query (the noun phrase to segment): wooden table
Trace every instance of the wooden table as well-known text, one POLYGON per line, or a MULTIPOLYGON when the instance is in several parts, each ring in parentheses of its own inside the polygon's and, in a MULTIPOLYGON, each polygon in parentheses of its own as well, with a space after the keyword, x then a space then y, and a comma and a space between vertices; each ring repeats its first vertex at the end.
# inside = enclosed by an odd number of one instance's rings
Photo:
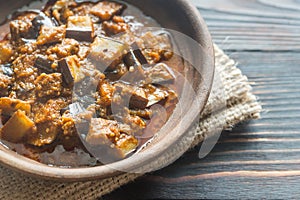
POLYGON ((254 92, 258 97, 264 108, 262 119, 239 125, 230 132, 225 132, 212 153, 203 160, 197 158, 199 147, 187 153, 175 163, 164 169, 139 179, 135 182, 121 188, 112 194, 102 199, 152 199, 156 198, 171 199, 192 199, 207 198, 211 199, 238 198, 275 198, 283 199, 300 197, 300 48, 300 0, 193 0, 200 10, 208 25, 214 41, 239 63, 239 67, 249 78, 251 82, 255 82, 254 92))

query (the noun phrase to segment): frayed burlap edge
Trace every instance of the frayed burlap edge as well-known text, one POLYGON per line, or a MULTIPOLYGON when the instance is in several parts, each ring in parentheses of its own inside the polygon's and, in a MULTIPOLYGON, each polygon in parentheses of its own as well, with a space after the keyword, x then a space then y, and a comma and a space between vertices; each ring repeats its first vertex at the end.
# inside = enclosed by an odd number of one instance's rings
MULTIPOLYGON (((236 63, 232 60, 221 50, 215 45, 216 71, 215 82, 207 104, 200 121, 194 126, 190 130, 172 150, 167 152, 162 156, 142 169, 144 170, 156 168, 170 164, 183 154, 188 149, 187 144, 192 147, 202 142, 205 137, 208 137, 215 133, 216 127, 223 129, 231 128, 238 123, 246 120, 260 118, 261 107, 257 101, 255 96, 251 93, 251 87, 247 79, 236 66, 236 63)), ((60 183, 30 178, 2 167, 0 167, 0 199, 95 199, 111 192, 117 188, 125 184, 134 180, 144 174, 124 174, 111 178, 95 181, 68 183, 60 183)))

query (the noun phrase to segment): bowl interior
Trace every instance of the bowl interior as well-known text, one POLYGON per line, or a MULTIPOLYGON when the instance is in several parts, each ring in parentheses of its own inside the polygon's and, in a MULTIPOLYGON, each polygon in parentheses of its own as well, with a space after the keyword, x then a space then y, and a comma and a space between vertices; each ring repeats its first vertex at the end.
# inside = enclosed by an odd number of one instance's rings
MULTIPOLYGON (((111 177, 111 176, 125 172, 132 172, 154 161, 165 152, 174 146, 178 140, 183 137, 189 128, 197 118, 204 107, 209 94, 213 78, 214 69, 213 48, 210 35, 203 20, 198 12, 189 2, 189 0, 145 0, 141 1, 133 0, 126 0, 126 1, 142 10, 145 14, 150 16, 155 19, 165 28, 180 32, 187 36, 175 36, 174 39, 183 57, 188 61, 185 76, 188 81, 183 84, 183 90, 187 92, 182 96, 181 104, 175 110, 173 114, 167 123, 151 143, 140 152, 129 158, 118 162, 107 165, 87 168, 69 169, 48 166, 26 158, 0 146, 0 163, 8 167, 35 177, 63 181, 77 181, 88 180, 111 177), (196 42, 197 45, 191 45, 191 42, 196 42), (189 90, 192 86, 192 91, 189 90)), ((1 17, 5 16, 18 7, 25 5, 31 0, 11 0, 9 5, 4 5, 0 4, 1 17)))

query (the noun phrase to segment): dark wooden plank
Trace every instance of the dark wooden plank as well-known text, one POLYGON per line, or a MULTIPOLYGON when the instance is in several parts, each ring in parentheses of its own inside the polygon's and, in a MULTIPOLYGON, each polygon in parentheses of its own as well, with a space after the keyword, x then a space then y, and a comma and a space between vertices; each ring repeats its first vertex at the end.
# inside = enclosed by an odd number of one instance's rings
POLYGON ((252 50, 263 51, 299 51, 299 42, 300 30, 299 19, 300 15, 298 10, 299 6, 299 1, 290 1, 283 3, 277 1, 265 0, 258 1, 254 0, 249 1, 231 0, 226 0, 222 1, 218 0, 214 0, 207 2, 200 0, 193 0, 193 2, 201 8, 201 12, 205 18, 214 38, 216 42, 222 44, 223 49, 234 51, 252 50))
MULTIPOLYGON (((152 199, 157 198, 166 199, 170 199, 175 196, 178 199, 199 199, 203 198, 216 199, 225 199, 223 198, 231 199, 246 198, 261 199, 265 198, 270 199, 279 199, 284 196, 288 199, 294 199, 300 196, 298 182, 299 176, 280 177, 275 180, 271 177, 267 177, 258 181, 257 181, 255 177, 243 178, 241 179, 237 174, 245 174, 242 172, 236 172, 237 176, 232 177, 232 173, 227 176, 219 178, 209 178, 205 179, 205 184, 201 184, 198 180, 188 179, 191 177, 185 177, 186 183, 180 179, 176 181, 176 178, 172 179, 156 177, 148 177, 144 179, 149 181, 146 186, 144 183, 138 180, 137 185, 119 189, 124 199, 152 199), (283 184, 287 181, 294 185, 294 192, 286 192, 291 189, 289 185, 283 184), (184 184, 184 193, 177 185, 177 181, 184 184), (223 190, 230 191, 229 195, 225 196, 223 190), (154 191, 160 190, 164 188, 163 192, 158 194, 154 191), (276 192, 274 192, 274 188, 276 188, 276 192)), ((106 199, 120 199, 119 196, 113 195, 109 198, 103 198, 106 199)))
POLYGON ((294 0, 236 0, 192 0, 199 8, 201 13, 205 19, 212 34, 214 41, 239 63, 239 67, 253 84, 253 92, 259 97, 264 109, 261 120, 241 124, 230 131, 225 131, 213 151, 203 159, 198 158, 199 147, 187 153, 172 165, 159 171, 143 177, 107 196, 103 199, 153 199, 157 198, 170 199, 193 199, 206 198, 210 199, 247 198, 274 198, 278 199, 295 198, 300 197, 300 81, 300 58, 299 54, 300 48, 300 0, 294 0))

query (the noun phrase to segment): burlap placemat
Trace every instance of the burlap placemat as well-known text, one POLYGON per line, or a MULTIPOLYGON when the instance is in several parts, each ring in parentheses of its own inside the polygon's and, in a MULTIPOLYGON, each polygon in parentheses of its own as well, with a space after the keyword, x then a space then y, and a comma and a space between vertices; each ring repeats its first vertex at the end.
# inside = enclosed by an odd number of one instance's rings
MULTIPOLYGON (((170 163, 180 156, 187 150, 187 144, 191 145, 191 139, 193 140, 191 148, 203 141, 204 137, 209 136, 214 133, 217 128, 227 129, 245 120, 259 118, 261 107, 257 101, 255 96, 251 93, 251 87, 246 76, 243 76, 240 70, 236 67, 236 63, 232 60, 221 50, 215 45, 216 70, 215 83, 205 109, 200 120, 185 136, 176 146, 172 151, 166 153, 154 162, 144 167, 151 169, 160 167, 170 163)), ((95 199, 111 192, 117 188, 143 175, 144 174, 125 174, 103 180, 71 183, 59 183, 31 178, 2 167, 0 167, 0 199, 44 199, 95 199)))

